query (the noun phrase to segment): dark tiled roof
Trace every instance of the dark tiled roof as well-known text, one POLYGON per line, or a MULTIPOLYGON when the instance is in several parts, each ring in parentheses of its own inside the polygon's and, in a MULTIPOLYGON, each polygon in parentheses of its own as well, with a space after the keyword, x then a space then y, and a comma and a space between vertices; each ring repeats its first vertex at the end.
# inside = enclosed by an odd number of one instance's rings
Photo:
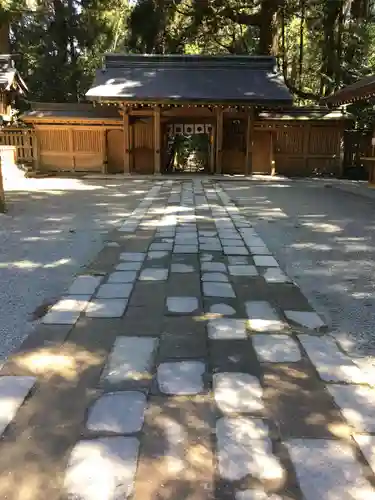
POLYGON ((84 119, 101 120, 117 118, 121 120, 120 116, 117 109, 111 106, 95 107, 90 103, 47 103, 31 102, 31 110, 26 112, 22 115, 22 119, 30 120, 35 119, 71 119, 84 119))
POLYGON ((10 55, 4 54, 0 54, 0 90, 3 91, 9 90, 14 83, 22 94, 26 93, 28 89, 25 83, 16 69, 14 65, 14 58, 10 55))
POLYGON ((291 104, 293 98, 275 68, 275 59, 271 57, 234 56, 156 55, 128 55, 114 54, 105 56, 105 63, 103 69, 97 71, 95 81, 85 96, 91 100, 113 100, 157 102, 161 101, 194 102, 208 102, 219 103, 223 102, 254 103, 275 103, 291 104))
POLYGON ((373 97, 375 94, 375 75, 372 75, 365 77, 350 85, 348 85, 339 90, 335 93, 330 96, 323 98, 321 102, 332 105, 338 105, 352 102, 356 100, 364 100, 373 97))

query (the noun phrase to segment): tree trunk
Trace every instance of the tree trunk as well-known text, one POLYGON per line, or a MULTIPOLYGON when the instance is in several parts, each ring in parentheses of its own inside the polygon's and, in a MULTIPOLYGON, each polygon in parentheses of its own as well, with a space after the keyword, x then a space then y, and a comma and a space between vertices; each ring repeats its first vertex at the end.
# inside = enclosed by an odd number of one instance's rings
POLYGON ((9 54, 10 52, 9 30, 9 22, 7 21, 3 21, 0 27, 0 54, 9 54))
POLYGON ((329 95, 334 90, 335 86, 336 76, 339 71, 340 60, 338 60, 337 51, 338 50, 336 33, 337 23, 340 17, 340 13, 342 10, 342 0, 326 0, 323 10, 323 26, 324 40, 322 50, 322 73, 324 81, 322 87, 323 95, 329 95))
POLYGON ((264 0, 261 5, 260 17, 259 36, 259 40, 258 51, 260 55, 275 55, 275 49, 277 45, 275 38, 277 36, 276 15, 279 10, 280 6, 280 2, 273 0, 264 0))

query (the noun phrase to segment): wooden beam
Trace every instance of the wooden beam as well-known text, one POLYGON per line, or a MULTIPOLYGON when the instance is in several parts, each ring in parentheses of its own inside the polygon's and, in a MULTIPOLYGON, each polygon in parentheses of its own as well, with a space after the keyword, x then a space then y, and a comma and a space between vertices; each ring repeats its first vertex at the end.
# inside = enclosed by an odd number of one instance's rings
POLYGON ((154 174, 158 175, 161 171, 161 150, 160 152, 161 146, 161 119, 160 121, 161 116, 160 107, 155 107, 153 114, 154 136, 154 174))
POLYGON ((247 117, 246 140, 246 147, 245 170, 245 175, 250 175, 252 168, 252 154, 253 148, 254 126, 254 109, 250 107, 247 117))
POLYGON ((216 130, 216 166, 216 173, 221 174, 222 172, 222 157, 223 135, 223 110, 220 108, 217 109, 216 130))
POLYGON ((129 174, 130 172, 130 130, 129 115, 126 109, 125 108, 123 116, 124 138, 124 174, 129 174))

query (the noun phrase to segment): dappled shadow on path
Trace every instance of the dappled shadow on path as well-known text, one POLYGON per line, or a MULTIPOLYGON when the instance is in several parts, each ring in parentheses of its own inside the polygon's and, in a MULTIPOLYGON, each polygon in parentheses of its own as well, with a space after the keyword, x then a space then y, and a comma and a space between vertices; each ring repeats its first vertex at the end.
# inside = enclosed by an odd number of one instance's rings
POLYGON ((375 206, 374 202, 338 190, 325 188, 323 182, 315 181, 282 182, 246 185, 223 183, 228 194, 243 208, 243 212, 253 221, 256 228, 289 276, 297 281, 317 309, 327 317, 328 322, 341 337, 347 348, 354 351, 358 349, 362 352, 375 352, 375 337, 372 333, 375 322, 375 289, 373 283, 375 272, 375 206))

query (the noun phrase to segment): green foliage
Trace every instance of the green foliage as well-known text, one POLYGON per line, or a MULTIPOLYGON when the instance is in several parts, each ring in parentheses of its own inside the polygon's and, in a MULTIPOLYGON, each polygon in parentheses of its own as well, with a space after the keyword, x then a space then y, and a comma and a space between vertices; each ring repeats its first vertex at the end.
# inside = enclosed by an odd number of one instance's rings
POLYGON ((0 29, 10 26, 11 49, 19 55, 19 68, 30 88, 30 99, 54 101, 75 101, 82 98, 92 80, 95 69, 101 66, 102 56, 105 52, 122 51, 138 53, 273 54, 277 57, 279 67, 299 104, 317 103, 320 97, 375 70, 375 43, 374 0, 0 0, 0 29))
POLYGON ((127 27, 127 20, 130 10, 128 0, 36 0, 36 7, 32 11, 25 9, 21 15, 12 15, 10 22, 12 51, 19 54, 18 68, 27 81, 30 91, 30 100, 59 101, 75 101, 83 96, 92 80, 95 69, 101 66, 102 57, 105 52, 123 50, 127 27))

